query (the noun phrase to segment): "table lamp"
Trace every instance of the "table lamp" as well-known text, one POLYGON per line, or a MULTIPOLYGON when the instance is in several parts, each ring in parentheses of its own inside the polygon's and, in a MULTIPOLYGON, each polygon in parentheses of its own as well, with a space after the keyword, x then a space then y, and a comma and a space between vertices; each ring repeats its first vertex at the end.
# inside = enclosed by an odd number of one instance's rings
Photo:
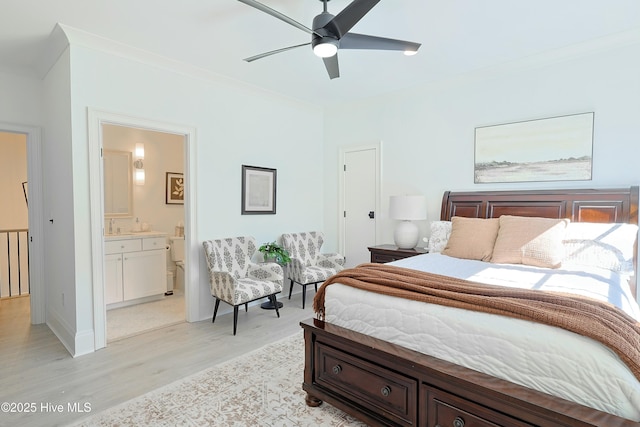
POLYGON ((417 225, 411 221, 416 220, 423 220, 427 219, 427 202, 425 196, 413 195, 406 195, 404 196, 391 196, 389 208, 390 216, 393 219, 401 220, 397 225, 394 232, 394 241, 397 247, 401 249, 411 249, 416 247, 419 237, 419 229, 417 225))

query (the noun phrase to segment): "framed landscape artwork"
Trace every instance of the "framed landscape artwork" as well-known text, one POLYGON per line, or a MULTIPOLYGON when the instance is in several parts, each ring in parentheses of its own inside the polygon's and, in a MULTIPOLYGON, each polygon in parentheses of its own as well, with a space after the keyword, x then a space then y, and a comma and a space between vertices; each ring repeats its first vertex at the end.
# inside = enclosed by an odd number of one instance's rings
POLYGON ((475 128, 475 139, 474 183, 493 183, 547 181, 592 180, 593 129, 594 123, 594 112, 578 114, 475 128))
POLYGON ((241 214, 276 214, 276 169, 242 165, 242 199, 241 214))

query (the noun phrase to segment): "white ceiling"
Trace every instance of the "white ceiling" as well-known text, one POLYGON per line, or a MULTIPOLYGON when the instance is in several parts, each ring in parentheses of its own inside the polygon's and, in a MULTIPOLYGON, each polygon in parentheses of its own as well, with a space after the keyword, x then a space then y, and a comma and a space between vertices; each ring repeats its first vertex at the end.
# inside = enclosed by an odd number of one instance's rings
MULTIPOLYGON (((314 56, 310 48, 303 47, 248 63, 241 59, 260 53, 310 41, 308 34, 260 11, 234 0, 2 0, 0 11, 0 68, 21 71, 33 68, 57 22, 128 45, 293 97, 325 105, 373 96, 419 84, 438 81, 476 70, 588 41, 640 29, 640 0, 382 0, 353 28, 354 32, 423 43, 417 56, 407 57, 398 52, 345 50, 339 52, 341 78, 328 79, 322 60, 314 56)), ((308 27, 322 8, 320 0, 258 0, 308 27)), ((338 14, 351 0, 333 0, 328 3, 329 13, 338 14)))

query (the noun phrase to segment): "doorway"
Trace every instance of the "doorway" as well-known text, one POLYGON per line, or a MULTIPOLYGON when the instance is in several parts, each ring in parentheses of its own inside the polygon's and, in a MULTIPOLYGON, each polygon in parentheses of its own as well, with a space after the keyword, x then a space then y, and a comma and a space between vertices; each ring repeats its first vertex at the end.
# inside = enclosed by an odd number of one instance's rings
POLYGON ((27 192, 28 188, 27 175, 27 152, 26 135, 21 133, 5 132, 0 132, 0 192, 4 201, 0 206, 0 299, 19 297, 28 297, 29 293, 28 262, 28 215, 27 192))
MULTIPOLYGON (((103 234, 106 225, 104 219, 104 178, 102 160, 102 153, 104 146, 103 125, 114 125, 143 131, 164 133, 180 137, 184 142, 183 148, 184 194, 184 234, 185 238, 184 273, 184 297, 186 308, 186 321, 198 320, 197 288, 199 267, 197 254, 192 254, 193 249, 191 243, 195 241, 195 181, 196 176, 195 163, 195 132, 194 128, 132 117, 124 115, 89 109, 89 138, 91 217, 91 232, 93 267, 94 330, 96 350, 105 347, 107 343, 105 285, 105 248, 103 234)), ((162 177, 162 186, 164 195, 164 177, 162 177)))
POLYGON ((341 188, 340 224, 341 248, 346 258, 346 267, 352 267, 370 260, 370 255, 366 247, 375 245, 377 240, 377 228, 380 203, 380 143, 363 146, 348 147, 341 150, 341 162, 340 166, 341 188))
MULTIPOLYGON (((107 343, 185 321, 184 282, 184 237, 182 232, 185 220, 182 188, 169 189, 168 178, 184 176, 184 135, 104 123, 101 128, 103 145, 103 156, 105 239, 105 298, 107 318, 107 343), (133 250, 132 244, 140 241, 142 250, 133 250), (124 246, 131 252, 123 252, 119 248, 124 246), (168 199, 167 194, 175 196, 176 200, 168 199)), ((173 180, 179 184, 185 180, 173 180)))
POLYGON ((10 170, 7 180, 2 183, 8 187, 3 190, 3 194, 11 194, 12 202, 5 204, 0 227, 12 231, 6 235, 5 244, 9 243, 6 256, 14 259, 6 259, 5 267, 0 267, 4 272, 0 271, 0 286, 6 286, 4 290, 10 295, 23 294, 29 299, 28 308, 24 314, 30 317, 30 324, 38 324, 46 322, 46 302, 42 278, 44 261, 43 238, 42 170, 40 129, 36 127, 4 123, 0 123, 0 145, 8 149, 2 156, 6 162, 10 156, 15 165, 3 167, 4 171, 10 170), (23 230, 28 229, 26 233, 12 230, 23 230), (27 260, 23 259, 26 253, 27 260))

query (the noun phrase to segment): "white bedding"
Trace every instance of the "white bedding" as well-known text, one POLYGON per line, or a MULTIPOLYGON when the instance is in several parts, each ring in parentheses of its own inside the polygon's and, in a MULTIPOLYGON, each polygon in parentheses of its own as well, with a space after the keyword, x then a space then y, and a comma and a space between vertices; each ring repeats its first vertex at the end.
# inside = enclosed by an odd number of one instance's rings
MULTIPOLYGON (((334 283, 325 290, 325 321, 404 346, 408 348, 550 394, 635 421, 640 421, 640 382, 614 352, 596 341, 562 329, 533 322, 381 295, 334 283)), ((640 322, 640 309, 630 293, 625 276, 603 269, 572 270, 568 269, 546 269, 521 265, 498 265, 478 261, 457 259, 438 254, 426 254, 397 261, 391 264, 490 284, 578 293, 609 301, 640 322)))

